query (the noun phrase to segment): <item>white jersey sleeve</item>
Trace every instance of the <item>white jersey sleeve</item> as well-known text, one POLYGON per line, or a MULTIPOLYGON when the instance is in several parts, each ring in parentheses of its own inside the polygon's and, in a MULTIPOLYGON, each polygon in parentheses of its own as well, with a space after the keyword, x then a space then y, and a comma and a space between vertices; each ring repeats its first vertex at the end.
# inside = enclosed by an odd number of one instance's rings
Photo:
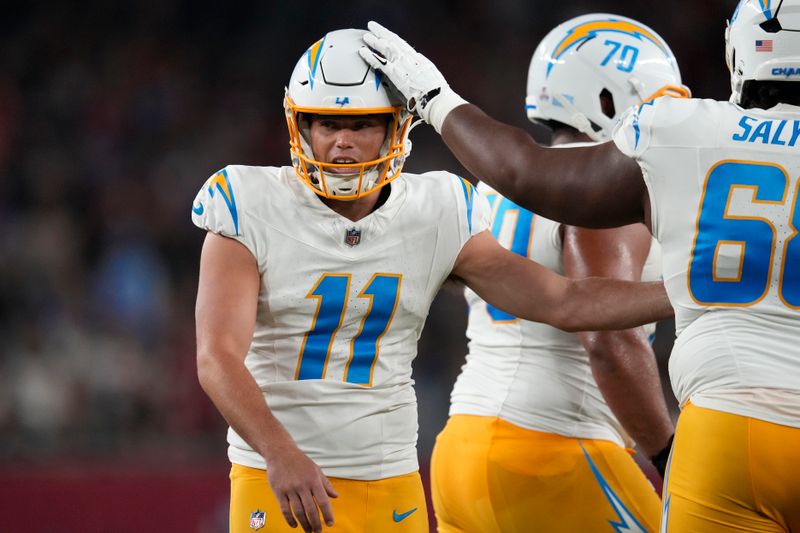
POLYGON ((617 146, 624 154, 634 158, 644 152, 649 143, 651 133, 650 128, 652 116, 654 113, 654 101, 632 107, 626 111, 622 118, 616 125, 614 129, 613 138, 617 146))
POLYGON ((475 235, 481 232, 489 229, 491 213, 490 206, 486 197, 481 193, 479 188, 476 188, 465 179, 459 177, 465 194, 465 200, 469 214, 471 235, 475 235), (470 198, 472 198, 471 202, 473 206, 469 206, 470 198))
MULTIPOLYGON (((675 99, 668 97, 662 97, 629 109, 615 127, 613 140, 618 148, 625 154, 637 161, 642 169, 645 181, 650 191, 654 192, 651 174, 659 172, 649 164, 649 158, 653 153, 652 147, 657 151, 668 148, 689 157, 693 147, 685 146, 685 132, 683 125, 696 108, 692 105, 671 106, 675 99)), ((671 208, 663 202, 657 202, 651 193, 650 197, 651 209, 651 228, 654 236, 660 241, 659 233, 662 216, 659 210, 671 208)), ((686 181, 676 180, 668 185, 679 198, 691 192, 685 188, 686 181)), ((671 218, 675 213, 667 212, 664 216, 671 218)), ((681 100, 681 105, 695 101, 681 100)))
POLYGON ((489 228, 490 220, 490 208, 486 197, 466 179, 447 172, 437 171, 424 174, 426 178, 442 181, 449 184, 453 195, 458 198, 457 202, 461 228, 468 230, 462 237, 461 245, 465 244, 469 238, 489 228))
POLYGON ((620 150, 638 161, 650 196, 653 233, 662 245, 664 282, 675 311, 677 337, 670 361, 670 374, 674 391, 682 405, 689 401, 701 406, 800 428, 800 405, 795 401, 800 390, 800 352, 797 341, 800 331, 800 267, 800 239, 796 239, 800 216, 797 212, 798 180, 800 176, 800 107, 778 106, 769 110, 743 109, 731 103, 710 100, 661 98, 629 112, 615 132, 614 141, 620 150))
POLYGON ((236 166, 228 166, 212 175, 203 185, 194 200, 192 208, 192 220, 195 225, 208 231, 237 240, 247 247, 255 257, 259 257, 256 231, 248 231, 250 222, 247 217, 246 204, 248 198, 252 191, 246 190, 239 176, 239 171, 236 166))

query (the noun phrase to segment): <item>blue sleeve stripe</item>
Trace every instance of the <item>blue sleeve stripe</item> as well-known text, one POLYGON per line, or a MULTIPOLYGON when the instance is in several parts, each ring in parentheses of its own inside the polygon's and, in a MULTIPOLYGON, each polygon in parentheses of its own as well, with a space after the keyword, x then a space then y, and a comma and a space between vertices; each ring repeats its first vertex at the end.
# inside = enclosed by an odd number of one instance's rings
POLYGON ((462 188, 464 193, 467 210, 467 214, 468 228, 471 235, 472 233, 472 213, 474 197, 473 192, 473 187, 470 182, 463 178, 459 177, 461 181, 462 188))
POLYGON ((633 126, 635 133, 635 143, 634 148, 638 148, 639 143, 641 134, 639 124, 639 118, 640 114, 645 106, 649 105, 653 106, 655 99, 654 99, 640 105, 635 113, 634 121, 633 122, 633 126))
POLYGON ((237 207, 232 187, 226 169, 223 169, 213 176, 209 183, 208 188, 209 195, 213 200, 215 193, 215 188, 222 195, 223 199, 227 206, 232 217, 234 225, 235 235, 239 235, 239 224, 237 207))

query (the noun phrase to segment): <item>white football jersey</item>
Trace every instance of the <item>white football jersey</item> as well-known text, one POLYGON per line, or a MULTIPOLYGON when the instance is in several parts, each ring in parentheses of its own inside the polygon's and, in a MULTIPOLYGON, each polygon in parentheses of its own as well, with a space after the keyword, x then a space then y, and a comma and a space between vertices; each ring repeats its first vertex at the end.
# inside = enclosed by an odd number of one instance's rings
MULTIPOLYGON (((238 240, 250 250, 257 261, 261 282, 254 339, 244 362, 262 390, 269 407, 300 447, 329 476, 367 480, 380 479, 417 471, 417 412, 411 365, 429 308, 467 239, 487 228, 488 206, 467 181, 442 171, 421 175, 405 174, 391 183, 390 195, 384 204, 357 223, 335 213, 296 177, 293 168, 230 166, 211 177, 194 200, 193 221, 199 227, 238 240)), ((265 460, 232 430, 228 430, 229 458, 233 463, 265 469, 265 460)))
MULTIPOLYGON (((622 446, 630 445, 629 440, 604 400, 592 375, 589 358, 577 334, 565 332, 547 325, 519 319, 489 305, 468 288, 465 293, 469 306, 468 336, 470 353, 452 392, 450 415, 465 414, 499 417, 524 428, 572 437, 610 440, 622 446)), ((501 245, 520 255, 527 257, 560 274, 564 273, 560 224, 527 211, 497 193, 481 182, 477 188, 491 203, 492 232, 501 245)), ((658 244, 654 241, 643 274, 643 280, 655 280, 660 278, 660 258, 658 244)), ((647 327, 647 334, 654 333, 655 325, 647 327)))
POLYGON ((800 239, 796 238, 800 222, 797 200, 800 171, 800 107, 780 105, 770 110, 744 109, 730 103, 710 100, 662 98, 629 111, 613 136, 618 147, 641 165, 651 201, 653 232, 662 245, 664 278, 676 314, 677 338, 669 364, 673 389, 682 405, 689 401, 701 406, 800 428, 800 239))

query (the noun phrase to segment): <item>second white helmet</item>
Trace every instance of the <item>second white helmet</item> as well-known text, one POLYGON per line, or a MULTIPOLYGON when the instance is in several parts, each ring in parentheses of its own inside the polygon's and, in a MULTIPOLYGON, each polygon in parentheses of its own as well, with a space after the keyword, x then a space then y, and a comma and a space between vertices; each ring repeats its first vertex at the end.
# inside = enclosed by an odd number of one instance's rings
POLYGON ((726 60, 731 73, 732 103, 741 103, 744 84, 748 81, 800 81, 800 0, 741 0, 729 22, 726 32, 726 60))
POLYGON ((571 126, 598 141, 610 140, 616 122, 627 108, 666 94, 687 98, 691 93, 682 83, 677 61, 665 41, 654 31, 642 23, 622 16, 600 13, 580 16, 567 21, 553 29, 539 44, 531 60, 528 77, 526 103, 526 115, 534 122, 556 121, 571 126), (613 104, 613 110, 602 106, 601 95, 608 97, 613 104))

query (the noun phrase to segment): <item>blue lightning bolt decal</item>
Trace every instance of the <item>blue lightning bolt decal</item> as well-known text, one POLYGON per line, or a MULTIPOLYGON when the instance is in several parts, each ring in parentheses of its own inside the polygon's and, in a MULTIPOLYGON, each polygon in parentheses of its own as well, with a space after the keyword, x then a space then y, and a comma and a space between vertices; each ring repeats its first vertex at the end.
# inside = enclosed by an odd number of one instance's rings
POLYGON ((627 508, 602 475, 581 443, 581 447, 592 471, 611 506, 619 519, 619 523, 609 520, 609 524, 613 527, 616 533, 649 533, 647 529, 643 526, 627 508))
POLYGON ((223 199, 227 206, 232 217, 233 222, 236 235, 239 235, 238 226, 238 213, 234 194, 228 178, 227 170, 223 169, 212 177, 209 181, 208 186, 209 195, 213 200, 215 193, 215 188, 222 195, 223 199))
POLYGON ((308 49, 307 53, 309 75, 310 87, 313 90, 316 74, 324 44, 327 37, 327 35, 315 43, 308 49))
POLYGON ((641 41, 646 39, 652 42, 667 54, 666 44, 655 34, 645 27, 632 22, 612 19, 595 21, 585 22, 569 30, 564 38, 554 48, 547 70, 546 77, 549 77, 550 72, 560 57, 564 55, 569 49, 597 36, 601 32, 607 32, 622 33, 633 37, 641 41))
POLYGON ((649 105, 653 105, 655 100, 654 99, 640 105, 635 114, 632 125, 635 132, 635 144, 634 148, 637 148, 639 143, 641 133, 639 126, 639 116, 644 106, 649 105))
POLYGON ((772 18, 771 9, 771 0, 759 0, 759 3, 762 9, 763 14, 765 15, 767 20, 773 19, 772 18))
POLYGON ((747 0, 740 0, 730 20, 729 24, 732 24, 738 17, 740 10, 742 6, 747 0))
POLYGON ((667 533, 668 531, 668 524, 669 510, 671 498, 670 494, 664 501, 662 508, 661 522, 660 527, 660 532, 667 533))
POLYGON ((669 476, 671 467, 672 453, 671 450, 668 460, 665 471, 663 483, 662 496, 663 501, 661 518, 660 531, 663 533, 668 533, 668 527, 669 511, 671 500, 671 495, 668 491, 669 476))
POLYGON ((472 213, 474 197, 473 192, 473 187, 470 182, 463 178, 459 177, 464 192, 467 209, 467 213, 468 229, 471 235, 472 231, 472 213))

